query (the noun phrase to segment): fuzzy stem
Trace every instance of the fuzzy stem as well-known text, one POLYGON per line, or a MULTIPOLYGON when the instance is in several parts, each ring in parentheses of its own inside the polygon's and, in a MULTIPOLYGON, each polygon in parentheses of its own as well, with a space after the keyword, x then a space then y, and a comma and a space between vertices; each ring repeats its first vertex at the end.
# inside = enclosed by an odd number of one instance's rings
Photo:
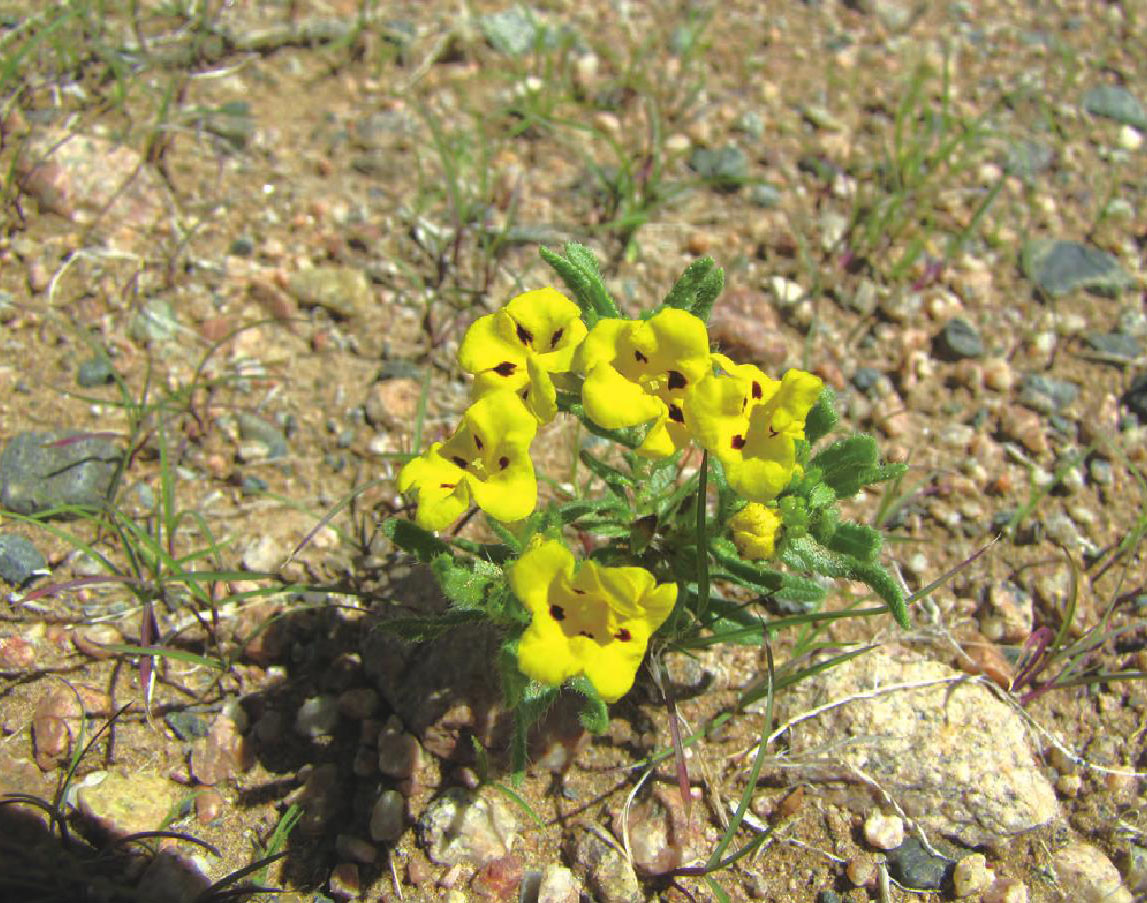
POLYGON ((708 545, 706 531, 706 511, 708 452, 704 451, 698 477, 696 520, 698 566, 698 604, 696 614, 699 624, 704 624, 710 597, 709 569, 708 564, 708 545))

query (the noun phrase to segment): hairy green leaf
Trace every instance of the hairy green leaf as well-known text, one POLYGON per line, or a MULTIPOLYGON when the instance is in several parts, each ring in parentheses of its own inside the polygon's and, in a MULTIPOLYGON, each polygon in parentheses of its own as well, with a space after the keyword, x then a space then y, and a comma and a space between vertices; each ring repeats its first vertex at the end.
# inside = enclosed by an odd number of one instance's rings
POLYGON ((826 386, 822 391, 815 404, 806 417, 804 430, 806 439, 810 444, 814 444, 834 429, 840 420, 836 408, 836 399, 834 391, 826 386))
POLYGON ((413 522, 402 518, 390 518, 382 524, 383 532, 400 548, 412 554, 421 562, 428 563, 440 555, 450 553, 448 545, 413 522))

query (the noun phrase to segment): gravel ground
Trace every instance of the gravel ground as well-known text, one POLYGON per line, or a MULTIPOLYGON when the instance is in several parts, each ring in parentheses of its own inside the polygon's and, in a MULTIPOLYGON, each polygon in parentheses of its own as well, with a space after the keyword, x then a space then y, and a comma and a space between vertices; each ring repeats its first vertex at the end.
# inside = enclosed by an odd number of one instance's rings
MULTIPOLYGON (((1147 403, 1144 246, 1147 241, 1147 35, 1138 4, 980 2, 631 3, 367 3, 361 29, 351 0, 204 3, 201 22, 144 1, 134 28, 124 3, 101 18, 81 2, 28 15, 24 4, 0 1, 0 186, 0 680, 0 791, 59 801, 67 832, 28 801, 0 807, 0 887, 24 900, 189 900, 271 851, 283 856, 213 893, 250 881, 285 889, 276 899, 634 901, 735 900, 1146 900, 1147 569, 1143 562, 1147 403), (852 513, 889 530, 887 557, 914 591, 958 570, 915 606, 909 633, 886 618, 838 621, 826 638, 878 648, 779 694, 772 741, 739 843, 771 830, 767 846, 707 879, 673 871, 705 861, 744 790, 765 722, 761 704, 737 705, 764 672, 761 649, 737 647, 664 662, 689 730, 730 714, 687 751, 694 798, 682 803, 671 763, 643 765, 670 741, 664 703, 648 675, 611 712, 610 731, 591 740, 561 704, 534 738, 535 768, 513 794, 504 785, 506 722, 489 666, 497 638, 478 632, 410 650, 376 628, 389 613, 441 606, 428 574, 393 550, 378 525, 403 508, 391 482, 427 395, 423 437, 444 436, 469 392, 453 358, 465 326, 518 292, 553 281, 536 251, 570 239, 596 250, 615 298, 631 313, 657 302, 689 261, 709 253, 727 272, 711 331, 722 350, 774 372, 801 365, 835 388, 847 427, 872 432, 909 475, 886 495, 858 499, 852 513), (1070 663, 1060 657, 1036 681, 1012 687, 1025 640, 1063 622, 1080 655, 1062 679, 1107 672, 1141 676, 1030 692, 1070 663), (114 517, 26 517, 56 506, 96 503, 112 494, 114 517), (159 642, 173 652, 150 666, 128 647, 159 642), (217 572, 188 586, 179 569, 217 572), (181 836, 121 839, 162 827, 181 836)), ((580 438, 559 418, 534 445, 538 469, 564 473, 580 438)), ((782 671, 804 662, 796 631, 778 632, 774 651, 782 671)), ((843 584, 827 604, 844 609, 862 590, 843 584)))

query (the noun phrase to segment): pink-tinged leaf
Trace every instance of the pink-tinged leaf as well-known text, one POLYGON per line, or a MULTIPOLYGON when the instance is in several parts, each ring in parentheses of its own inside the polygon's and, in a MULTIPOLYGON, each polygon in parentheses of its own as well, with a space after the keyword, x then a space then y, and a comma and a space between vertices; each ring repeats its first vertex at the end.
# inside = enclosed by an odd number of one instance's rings
MULTIPOLYGON (((138 662, 140 685, 143 692, 144 705, 149 717, 155 681, 155 656, 141 656, 138 662)), ((151 601, 144 603, 140 627, 140 646, 149 647, 154 644, 159 632, 151 601)))
POLYGON ((138 578, 113 575, 105 575, 77 578, 63 582, 46 585, 25 593, 21 598, 26 601, 32 601, 36 599, 93 585, 112 584, 138 585, 142 583, 138 578))
POLYGON ((122 434, 114 432, 87 432, 65 437, 45 444, 43 447, 48 448, 57 448, 64 447, 81 442, 91 440, 117 440, 125 438, 122 434))
POLYGON ((1015 692, 1030 684, 1047 665, 1047 650, 1054 637, 1054 632, 1046 626, 1039 628, 1031 633, 1025 642, 1023 652, 1016 675, 1012 682, 1011 691, 1015 692))

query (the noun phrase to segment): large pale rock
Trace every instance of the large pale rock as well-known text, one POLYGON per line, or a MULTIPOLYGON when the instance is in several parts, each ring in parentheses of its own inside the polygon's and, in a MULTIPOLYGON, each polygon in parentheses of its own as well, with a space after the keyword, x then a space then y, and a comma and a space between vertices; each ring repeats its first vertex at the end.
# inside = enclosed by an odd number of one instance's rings
POLYGON ((1067 899, 1081 903, 1132 903, 1132 895, 1123 884, 1119 872, 1102 851, 1084 842, 1074 842, 1057 851, 1054 856, 1053 866, 1059 886, 1067 899))
MULTIPOLYGON (((927 831, 945 835, 973 848, 1047 824, 1058 812, 1054 790, 1033 759, 1022 719, 983 685, 970 681, 938 683, 847 702, 793 728, 790 757, 825 759, 824 749, 842 766, 828 771, 847 780, 851 769, 857 769, 880 784, 905 811, 927 831)), ((943 664, 877 651, 835 667, 816 680, 807 681, 782 701, 790 717, 824 704, 892 685, 934 682, 959 675, 943 664)))

